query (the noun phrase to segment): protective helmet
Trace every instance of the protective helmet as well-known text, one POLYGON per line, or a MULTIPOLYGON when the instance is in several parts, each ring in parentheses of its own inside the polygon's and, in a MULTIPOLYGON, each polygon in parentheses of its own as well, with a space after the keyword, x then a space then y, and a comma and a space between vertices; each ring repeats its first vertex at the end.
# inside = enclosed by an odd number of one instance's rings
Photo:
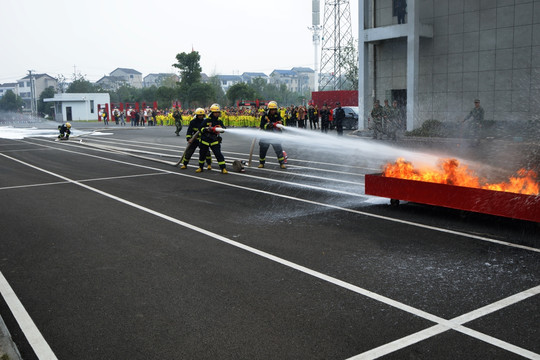
POLYGON ((195 115, 205 115, 205 110, 202 108, 197 108, 195 111, 195 115))
POLYGON ((210 108, 210 112, 220 112, 220 108, 219 104, 212 104, 210 108))
POLYGON ((68 121, 66 124, 67 128, 71 128, 71 125, 68 121))
POLYGON ((278 106, 276 101, 270 101, 268 104, 268 108, 269 110, 272 109, 278 109, 278 106))

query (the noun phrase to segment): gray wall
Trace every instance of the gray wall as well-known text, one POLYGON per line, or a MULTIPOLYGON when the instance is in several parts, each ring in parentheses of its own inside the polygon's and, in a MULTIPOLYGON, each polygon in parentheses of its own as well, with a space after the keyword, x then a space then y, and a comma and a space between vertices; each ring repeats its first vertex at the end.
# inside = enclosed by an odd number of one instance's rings
MULTIPOLYGON (((474 107, 473 100, 479 97, 486 112, 486 120, 526 121, 540 118, 540 0, 418 0, 420 4, 420 22, 433 25, 433 39, 422 38, 420 44, 419 83, 419 110, 415 127, 429 118, 444 121, 456 121, 461 119, 474 107)), ((406 39, 396 39, 376 44, 376 76, 373 82, 373 46, 370 46, 370 85, 376 87, 375 96, 378 100, 390 99, 390 89, 406 89, 406 39)), ((392 16, 392 0, 376 0, 376 26, 397 24, 397 18, 392 16)))

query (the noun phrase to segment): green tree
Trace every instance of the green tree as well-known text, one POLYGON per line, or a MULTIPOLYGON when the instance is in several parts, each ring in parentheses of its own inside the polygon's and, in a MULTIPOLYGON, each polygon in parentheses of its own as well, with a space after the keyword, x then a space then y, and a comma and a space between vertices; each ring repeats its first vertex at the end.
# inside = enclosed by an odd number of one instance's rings
POLYGON ((340 58, 341 63, 344 69, 345 82, 343 90, 356 90, 358 87, 358 54, 357 47, 353 39, 346 48, 340 53, 341 57, 340 58))
POLYGON ((202 83, 195 83, 190 87, 189 94, 189 101, 191 107, 200 106, 204 106, 211 103, 215 98, 215 89, 210 84, 202 83))
POLYGON ((220 104, 224 104, 227 103, 227 99, 226 95, 221 86, 221 81, 217 75, 214 75, 209 78, 209 80, 208 84, 214 89, 214 93, 215 99, 214 101, 220 104))
POLYGON ((38 113, 46 115, 53 117, 54 115, 54 103, 46 102, 44 102, 44 99, 49 98, 53 98, 55 93, 55 91, 54 87, 50 86, 50 87, 46 88, 40 95, 38 102, 38 113))
POLYGON ((116 102, 129 103, 135 102, 136 94, 136 89, 133 87, 129 85, 122 85, 114 92, 114 96, 111 95, 111 100, 115 99, 116 102))
POLYGON ((200 59, 200 55, 197 51, 193 51, 190 53, 186 53, 184 52, 176 55, 177 63, 172 65, 180 70, 181 80, 181 84, 185 86, 186 84, 188 89, 194 84, 200 82, 202 69, 199 63, 200 59))
POLYGON ((243 99, 248 100, 252 100, 260 97, 254 89, 245 83, 237 83, 229 88, 227 92, 227 97, 230 102, 234 104, 237 100, 241 100, 243 99))
POLYGON ((16 95, 13 91, 9 90, 8 89, 0 100, 0 110, 8 111, 12 111, 16 112, 21 110, 23 105, 24 105, 24 102, 20 96, 16 95))
POLYGON ((170 107, 172 102, 177 96, 177 91, 173 88, 162 86, 157 89, 156 94, 157 99, 159 107, 170 107))
POLYGON ((155 100, 157 96, 157 92, 158 88, 154 85, 151 85, 153 86, 143 88, 141 92, 142 99, 148 103, 151 102, 155 101, 155 100))
POLYGON ((96 86, 89 81, 83 78, 81 78, 74 80, 68 87, 65 93, 90 93, 99 92, 100 88, 96 86))

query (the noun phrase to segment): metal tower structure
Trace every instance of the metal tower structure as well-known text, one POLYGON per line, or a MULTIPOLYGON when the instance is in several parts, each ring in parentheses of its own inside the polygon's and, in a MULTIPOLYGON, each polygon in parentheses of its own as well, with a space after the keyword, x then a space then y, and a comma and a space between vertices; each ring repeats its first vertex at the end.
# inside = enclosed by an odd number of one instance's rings
POLYGON ((319 83, 319 90, 342 90, 346 82, 345 73, 345 63, 352 52, 351 49, 353 43, 350 8, 349 0, 325 0, 321 58, 321 65, 319 83))

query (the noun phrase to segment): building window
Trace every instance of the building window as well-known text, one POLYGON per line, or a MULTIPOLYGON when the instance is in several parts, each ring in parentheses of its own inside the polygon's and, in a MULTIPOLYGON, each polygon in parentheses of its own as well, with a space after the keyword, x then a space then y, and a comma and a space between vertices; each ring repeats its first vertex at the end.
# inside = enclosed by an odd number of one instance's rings
POLYGON ((92 113, 93 115, 94 111, 94 100, 90 100, 90 113, 92 113))

